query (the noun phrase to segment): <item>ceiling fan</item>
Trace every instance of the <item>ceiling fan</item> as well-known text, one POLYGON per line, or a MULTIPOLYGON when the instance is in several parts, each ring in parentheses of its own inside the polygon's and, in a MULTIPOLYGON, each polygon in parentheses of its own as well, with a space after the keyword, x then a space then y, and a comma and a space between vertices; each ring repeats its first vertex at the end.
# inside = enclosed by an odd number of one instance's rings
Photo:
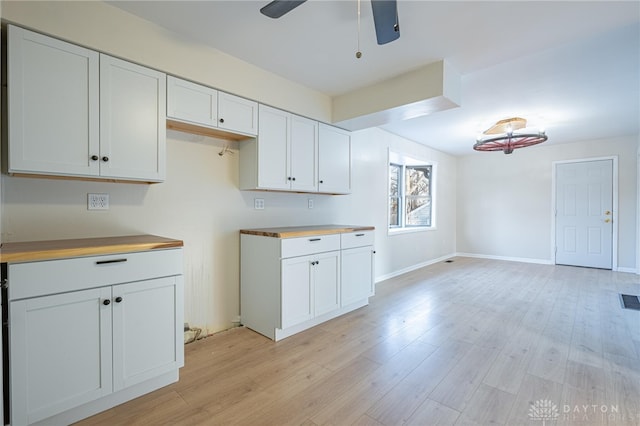
MULTIPOLYGON (((374 21, 374 25, 376 30, 377 44, 382 45, 400 38, 397 6, 397 0, 371 0, 374 21)), ((266 16, 276 19, 279 18, 305 2, 307 0, 274 0, 269 3, 260 9, 260 12, 266 16)))

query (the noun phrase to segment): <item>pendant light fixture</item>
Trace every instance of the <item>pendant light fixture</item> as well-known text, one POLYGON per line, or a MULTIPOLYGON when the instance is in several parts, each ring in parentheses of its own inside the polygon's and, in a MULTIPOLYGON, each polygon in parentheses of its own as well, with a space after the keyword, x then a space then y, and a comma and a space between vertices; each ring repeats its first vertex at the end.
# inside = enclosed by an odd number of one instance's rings
POLYGON ((477 140, 473 147, 476 151, 502 151, 506 154, 511 154, 516 149, 530 146, 545 142, 548 138, 543 129, 535 131, 526 127, 527 122, 525 118, 514 117, 499 121, 494 125, 485 131, 477 140))

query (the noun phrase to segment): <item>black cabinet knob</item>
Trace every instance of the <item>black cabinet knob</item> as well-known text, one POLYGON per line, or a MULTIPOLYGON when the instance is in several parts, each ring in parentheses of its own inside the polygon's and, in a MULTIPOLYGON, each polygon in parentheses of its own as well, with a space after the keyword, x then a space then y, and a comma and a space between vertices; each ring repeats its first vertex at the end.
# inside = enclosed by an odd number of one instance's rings
POLYGON ((294 181, 297 179, 294 177, 291 179, 294 181))
POLYGON ((93 155, 90 157, 92 161, 96 161, 99 160, 99 156, 95 155, 93 155))
POLYGON ((220 118, 219 121, 220 123, 224 123, 224 119, 222 118, 220 118))
POLYGON ((323 184, 323 180, 320 180, 319 183, 322 184, 323 184))
POLYGON ((118 303, 122 302, 123 298, 122 300, 122 297, 119 296, 115 298, 115 302, 118 303))
POLYGON ((103 156, 102 159, 103 162, 107 162, 109 161, 109 157, 107 156, 103 156))
POLYGON ((112 302, 108 299, 106 299, 103 301, 103 305, 107 306, 108 305, 112 302))
POLYGON ((289 182, 290 181, 293 179, 290 177, 287 178, 289 182))

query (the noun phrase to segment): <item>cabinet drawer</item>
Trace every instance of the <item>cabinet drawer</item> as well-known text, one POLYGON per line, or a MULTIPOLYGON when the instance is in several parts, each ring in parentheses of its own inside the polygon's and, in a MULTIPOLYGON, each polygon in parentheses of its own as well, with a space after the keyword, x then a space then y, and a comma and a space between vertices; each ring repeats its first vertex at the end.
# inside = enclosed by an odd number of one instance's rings
POLYGON ((45 261, 12 264, 8 265, 8 299, 12 300, 91 288, 182 274, 182 249, 167 249, 150 251, 74 258, 45 261))
POLYGON ((336 250, 340 249, 340 234, 333 234, 331 235, 324 235, 304 237, 297 238, 283 239, 281 243, 281 257, 284 258, 293 257, 336 250))
POLYGON ((346 249, 365 246, 370 246, 374 244, 374 231, 361 231, 357 232, 347 233, 341 234, 341 248, 346 249))

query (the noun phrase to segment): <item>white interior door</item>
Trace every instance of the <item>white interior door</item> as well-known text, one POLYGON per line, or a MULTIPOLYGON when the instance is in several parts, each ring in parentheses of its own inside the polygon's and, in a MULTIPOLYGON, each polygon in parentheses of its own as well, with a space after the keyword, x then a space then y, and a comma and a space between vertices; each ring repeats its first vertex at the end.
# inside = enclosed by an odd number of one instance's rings
POLYGON ((556 264, 612 269, 613 227, 613 159, 556 164, 556 264))

